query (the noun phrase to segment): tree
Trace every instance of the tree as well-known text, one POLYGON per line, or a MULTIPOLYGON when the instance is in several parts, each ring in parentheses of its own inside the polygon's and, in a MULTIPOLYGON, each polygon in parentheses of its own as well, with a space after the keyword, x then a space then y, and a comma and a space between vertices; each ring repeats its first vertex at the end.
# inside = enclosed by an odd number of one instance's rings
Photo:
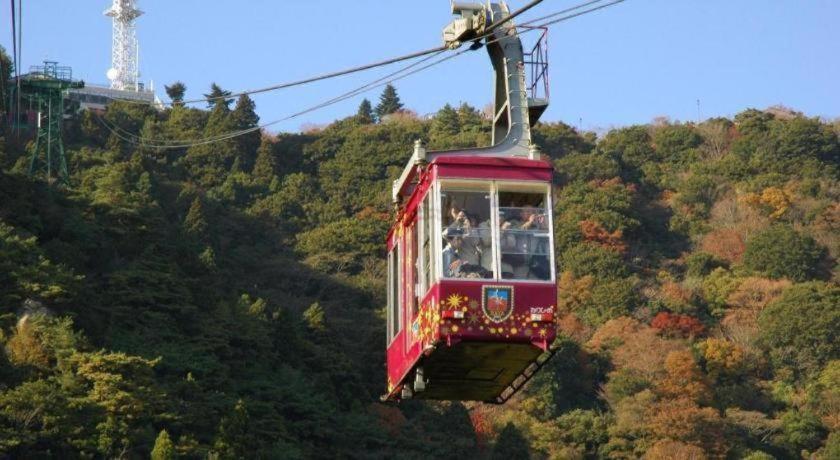
POLYGON ((175 460, 177 456, 173 442, 171 440, 169 435, 166 430, 161 430, 155 441, 154 447, 151 453, 151 460, 175 460))
POLYGON ((184 220, 183 225, 184 230, 189 234, 197 238, 204 238, 208 229, 208 225, 203 208, 201 197, 195 197, 192 202, 187 214, 184 220))
MULTIPOLYGON (((0 113, 7 113, 6 105, 8 101, 8 91, 7 82, 12 81, 13 64, 11 59, 4 47, 0 46, 0 113)), ((0 126, 0 133, 3 133, 2 129, 6 126, 0 126)))
POLYGON ((222 458, 245 458, 255 451, 255 441, 252 429, 250 416, 243 401, 239 400, 235 405, 231 413, 222 419, 220 423, 217 436, 214 445, 214 450, 219 453, 222 458))
POLYGON ((186 90, 186 85, 180 81, 176 81, 171 85, 165 85, 165 90, 167 94, 171 100, 174 106, 181 106, 183 101, 186 90))
POLYGON ((356 117, 359 122, 363 124, 369 124, 374 122, 374 116, 372 106, 370 101, 366 98, 361 102, 357 111, 356 117))
POLYGON ((820 264, 825 251, 810 237, 801 235, 789 225, 778 224, 758 233, 748 240, 744 256, 744 266, 773 279, 786 278, 796 281, 803 281, 816 278, 820 275, 820 264))
POLYGON ((789 367, 806 372, 819 369, 831 360, 840 358, 840 341, 837 336, 840 326, 840 287, 820 282, 813 282, 792 286, 784 292, 780 298, 766 307, 759 316, 760 338, 764 346, 770 350, 771 356, 777 367, 789 367))
POLYGON ((239 96, 234 109, 231 114, 231 122, 234 130, 238 131, 251 130, 251 131, 240 135, 235 138, 237 146, 237 158, 242 158, 245 162, 246 168, 250 170, 256 152, 261 143, 262 134, 259 128, 259 117, 255 111, 256 106, 252 99, 246 94, 239 96))
POLYGON ((671 440, 659 440, 645 453, 644 460, 705 460, 708 458, 702 448, 693 445, 671 440))
POLYGON ((502 430, 499 435, 493 448, 492 454, 489 456, 493 460, 503 460, 518 459, 527 460, 531 458, 528 442, 516 426, 509 422, 502 430))
POLYGON ((116 456, 120 452, 128 452, 137 447, 134 443, 139 439, 139 433, 148 431, 155 418, 169 416, 161 411, 161 394, 154 382, 154 367, 160 360, 149 360, 120 353, 108 353, 100 351, 93 353, 76 353, 68 359, 78 379, 77 383, 86 393, 82 400, 97 407, 104 416, 103 422, 96 424, 98 451, 106 457, 116 456))
POLYGON ((727 265, 724 261, 717 259, 714 255, 703 252, 695 252, 688 256, 685 261, 686 263, 686 276, 700 278, 708 275, 715 269, 719 267, 724 267, 727 265))
POLYGON ((269 138, 264 137, 257 151, 257 156, 252 173, 254 180, 266 186, 268 186, 276 176, 278 169, 278 162, 274 150, 274 144, 269 138))
POLYGON ((382 120, 383 117, 401 110, 403 106, 397 93, 396 88, 392 85, 388 83, 380 96, 380 102, 375 108, 374 112, 378 120, 382 120))
POLYGON ((450 105, 446 104, 437 114, 434 119, 432 127, 432 135, 452 136, 458 133, 461 130, 458 112, 450 105))
POLYGON ((217 103, 221 102, 225 109, 229 109, 229 105, 233 102, 233 98, 227 98, 232 94, 231 91, 224 90, 214 82, 211 85, 210 93, 204 94, 204 96, 207 100, 208 108, 213 109, 217 106, 217 103))
MULTIPOLYGON (((237 142, 236 138, 223 138, 210 143, 204 143, 191 146, 187 151, 186 155, 181 159, 181 163, 193 179, 203 186, 208 187, 217 186, 224 182, 231 167, 238 155, 237 142)), ((229 106, 230 100, 226 100, 222 103, 216 104, 214 99, 214 106, 208 118, 202 135, 206 138, 218 137, 228 135, 236 130, 229 106)))
POLYGON ((728 449, 726 437, 724 436, 726 425, 716 410, 708 407, 701 407, 687 398, 679 398, 681 399, 661 401, 653 407, 648 422, 648 428, 656 438, 667 439, 701 447, 711 458, 725 458, 728 449))
POLYGON ((708 383, 702 371, 695 361, 691 352, 687 350, 669 352, 665 362, 666 376, 657 384, 657 389, 664 397, 676 399, 686 398, 696 403, 709 402, 710 394, 708 383))
POLYGON ((481 129, 485 124, 481 114, 478 110, 465 102, 463 102, 457 109, 460 126, 466 131, 481 129))
POLYGON ((690 316, 665 312, 658 313, 653 319, 651 323, 651 327, 660 331, 665 335, 685 337, 695 337, 701 335, 705 332, 705 328, 701 322, 695 318, 690 316))
POLYGON ((799 454, 803 449, 814 450, 821 445, 821 441, 826 434, 825 429, 815 415, 809 412, 803 412, 796 410, 789 410, 781 416, 782 428, 782 432, 779 437, 784 446, 788 449, 791 454, 799 454))
POLYGON ((27 299, 31 299, 43 302, 57 302, 71 297, 79 279, 71 270, 60 264, 56 264, 46 257, 35 236, 23 236, 14 228, 0 221, 0 313, 16 309, 27 299))

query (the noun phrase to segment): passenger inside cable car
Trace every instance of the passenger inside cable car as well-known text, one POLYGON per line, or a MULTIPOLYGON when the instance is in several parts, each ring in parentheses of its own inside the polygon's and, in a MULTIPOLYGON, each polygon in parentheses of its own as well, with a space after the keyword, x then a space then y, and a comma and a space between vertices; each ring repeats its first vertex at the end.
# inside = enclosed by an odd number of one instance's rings
POLYGON ((550 245, 544 193, 499 192, 499 221, 502 273, 502 279, 548 280, 551 276, 548 256, 550 245))

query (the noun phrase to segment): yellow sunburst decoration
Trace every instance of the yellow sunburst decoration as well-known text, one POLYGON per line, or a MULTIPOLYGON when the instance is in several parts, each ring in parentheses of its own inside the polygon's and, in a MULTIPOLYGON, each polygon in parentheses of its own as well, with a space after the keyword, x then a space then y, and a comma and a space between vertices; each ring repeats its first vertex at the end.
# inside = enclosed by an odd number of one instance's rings
MULTIPOLYGON (((452 309, 459 309, 461 305, 462 299, 462 298, 459 294, 455 293, 453 293, 447 298, 447 302, 448 306, 452 309)), ((463 298, 464 301, 467 298, 463 298)))

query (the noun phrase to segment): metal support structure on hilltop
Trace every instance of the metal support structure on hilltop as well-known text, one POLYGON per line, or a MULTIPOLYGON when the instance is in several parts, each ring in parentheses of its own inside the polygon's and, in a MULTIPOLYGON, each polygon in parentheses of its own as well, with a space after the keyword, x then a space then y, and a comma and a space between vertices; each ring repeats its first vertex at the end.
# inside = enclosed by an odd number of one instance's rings
POLYGON ((137 0, 113 0, 112 6, 103 13, 113 19, 112 46, 112 64, 107 73, 112 89, 137 91, 141 90, 139 80, 139 51, 136 34, 135 20, 144 13, 137 8, 137 0))
POLYGON ((48 182, 56 181, 64 185, 68 185, 69 174, 62 139, 62 121, 64 117, 64 100, 68 89, 85 87, 83 81, 72 81, 72 68, 59 65, 53 61, 45 61, 43 66, 33 66, 28 74, 20 77, 21 97, 28 101, 34 115, 37 129, 34 148, 31 155, 29 172, 32 176, 43 174, 48 182))

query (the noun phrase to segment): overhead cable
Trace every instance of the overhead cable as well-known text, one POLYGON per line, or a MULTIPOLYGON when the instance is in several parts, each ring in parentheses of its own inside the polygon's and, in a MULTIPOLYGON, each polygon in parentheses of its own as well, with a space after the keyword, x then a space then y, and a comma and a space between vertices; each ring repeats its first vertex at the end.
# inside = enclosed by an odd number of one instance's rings
POLYGON ((386 81, 390 82, 395 81, 399 78, 392 78, 439 55, 444 51, 440 51, 360 87, 318 104, 305 110, 277 120, 257 126, 209 137, 198 139, 159 140, 153 143, 143 138, 111 124, 104 119, 100 118, 107 128, 121 132, 133 140, 120 136, 121 139, 136 143, 134 140, 140 141, 139 145, 151 147, 165 147, 180 148, 193 146, 226 139, 233 135, 234 137, 256 131, 310 112, 354 96, 368 89, 380 86, 379 83, 386 81))
MULTIPOLYGON (((473 48, 466 48, 415 70, 389 79, 390 76, 398 74, 428 59, 423 60, 384 77, 321 103, 277 120, 249 128, 220 135, 197 140, 193 142, 173 141, 183 143, 179 144, 154 143, 130 133, 128 137, 120 133, 105 120, 99 117, 104 126, 122 140, 135 144, 148 147, 162 149, 183 148, 207 144, 236 137, 272 126, 281 122, 290 120, 299 116, 342 101, 375 88, 389 84, 415 74, 473 50, 473 48)), ((546 27, 623 2, 624 0, 614 0, 611 2, 600 5, 526 28, 519 34, 524 34, 540 28, 546 27)), ((590 1, 566 10, 568 12, 592 5, 599 2, 590 1)), ((489 44, 497 42, 501 39, 497 38, 484 43, 489 44)), ((545 17, 556 17, 559 12, 545 17)), ((435 56, 439 55, 443 50, 438 50, 435 56)), ((540 18, 530 21, 532 23, 541 19, 540 18)), ((414 57, 422 56, 421 54, 414 57)))
MULTIPOLYGON (((186 104, 202 102, 208 102, 239 97, 239 96, 263 93, 307 84, 376 68, 412 59, 441 51, 446 50, 447 46, 440 46, 392 58, 334 72, 327 73, 295 81, 277 84, 255 89, 242 91, 235 93, 225 95, 203 98, 199 98, 188 100, 178 101, 179 104, 186 104)), ((487 33, 480 38, 485 37, 497 27, 511 20, 542 2, 544 0, 533 0, 533 1, 504 18, 493 23, 486 28, 487 33)), ((164 104, 173 106, 173 102, 164 104)))

